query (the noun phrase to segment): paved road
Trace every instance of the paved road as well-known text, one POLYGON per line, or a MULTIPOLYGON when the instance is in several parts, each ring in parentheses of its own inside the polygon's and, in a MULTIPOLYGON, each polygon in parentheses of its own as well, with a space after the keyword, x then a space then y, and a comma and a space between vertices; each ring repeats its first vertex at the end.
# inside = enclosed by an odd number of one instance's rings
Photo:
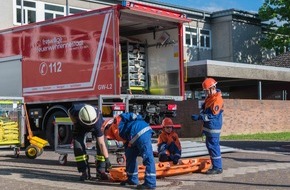
MULTIPOLYGON (((223 141, 221 145, 237 148, 237 151, 223 154, 224 173, 220 175, 214 175, 210 176, 197 173, 169 177, 157 180, 157 189, 161 190, 180 189, 225 190, 229 189, 244 190, 281 190, 290 188, 290 142, 249 142, 223 141)), ((109 183, 93 181, 79 182, 79 175, 76 171, 75 163, 72 155, 68 155, 68 163, 64 166, 60 165, 58 161, 59 155, 52 151, 47 150, 39 157, 33 160, 27 158, 22 151, 19 158, 12 158, 13 153, 12 150, 0 149, 0 178, 1 190, 11 189, 24 190, 34 189, 43 190, 65 190, 69 189, 73 190, 78 189, 92 190, 103 189, 127 189, 129 188, 120 187, 118 183, 109 183)), ((92 174, 95 175, 95 170, 92 174)))

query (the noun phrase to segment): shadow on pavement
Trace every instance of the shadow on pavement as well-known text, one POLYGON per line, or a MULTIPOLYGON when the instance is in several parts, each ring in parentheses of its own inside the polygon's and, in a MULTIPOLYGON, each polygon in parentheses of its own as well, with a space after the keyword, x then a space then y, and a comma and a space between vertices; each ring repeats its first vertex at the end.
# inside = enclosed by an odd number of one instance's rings
POLYGON ((254 151, 252 150, 263 151, 281 152, 283 153, 290 153, 290 142, 285 142, 267 141, 221 141, 219 145, 226 146, 243 150, 249 150, 254 151))

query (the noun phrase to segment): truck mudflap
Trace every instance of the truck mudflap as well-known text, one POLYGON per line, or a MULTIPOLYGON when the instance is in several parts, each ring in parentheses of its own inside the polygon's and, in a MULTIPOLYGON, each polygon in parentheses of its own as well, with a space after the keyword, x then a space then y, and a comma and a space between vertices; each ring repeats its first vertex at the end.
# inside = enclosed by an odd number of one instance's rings
MULTIPOLYGON (((156 178, 165 177, 179 175, 191 173, 204 173, 211 167, 211 163, 210 158, 192 158, 188 159, 180 159, 178 164, 174 166, 172 162, 160 162, 156 163, 156 178)), ((125 167, 117 167, 109 170, 110 176, 110 180, 115 182, 128 180, 127 179, 127 175, 126 174, 125 167)), ((138 165, 138 176, 140 180, 144 179, 146 166, 142 165, 138 165)))

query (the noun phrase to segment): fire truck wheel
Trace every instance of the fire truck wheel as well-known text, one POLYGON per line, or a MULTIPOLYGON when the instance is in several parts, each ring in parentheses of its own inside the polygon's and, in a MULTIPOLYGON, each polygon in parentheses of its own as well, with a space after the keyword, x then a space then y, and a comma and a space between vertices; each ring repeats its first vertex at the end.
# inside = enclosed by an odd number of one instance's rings
POLYGON ((66 165, 67 161, 67 154, 62 154, 64 155, 60 155, 59 158, 59 163, 62 165, 66 165))
MULTIPOLYGON (((68 116, 65 112, 61 111, 54 111, 49 117, 46 124, 46 138, 48 141, 52 149, 53 147, 54 149, 54 124, 53 124, 56 117, 68 117, 68 116)), ((69 125, 61 125, 59 126, 58 135, 58 139, 60 144, 70 144, 70 143, 72 139, 72 135, 71 126, 69 125)))
POLYGON ((26 148, 25 152, 26 156, 31 159, 35 159, 37 156, 38 152, 38 148, 32 145, 30 145, 26 148))

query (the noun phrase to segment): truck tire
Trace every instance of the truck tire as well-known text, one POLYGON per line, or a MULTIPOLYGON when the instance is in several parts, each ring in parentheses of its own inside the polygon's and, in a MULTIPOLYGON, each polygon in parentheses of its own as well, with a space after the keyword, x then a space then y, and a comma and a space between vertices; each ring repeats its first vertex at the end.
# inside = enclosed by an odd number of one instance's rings
MULTIPOLYGON (((49 117, 46 124, 45 132, 46 134, 46 138, 49 143, 51 148, 54 149, 54 139, 55 141, 54 132, 54 122, 56 117, 68 117, 68 115, 63 111, 58 111, 60 110, 53 112, 49 117)), ((61 125, 59 126, 58 135, 57 139, 58 137, 59 144, 70 144, 72 140, 72 132, 71 125, 61 125)))

